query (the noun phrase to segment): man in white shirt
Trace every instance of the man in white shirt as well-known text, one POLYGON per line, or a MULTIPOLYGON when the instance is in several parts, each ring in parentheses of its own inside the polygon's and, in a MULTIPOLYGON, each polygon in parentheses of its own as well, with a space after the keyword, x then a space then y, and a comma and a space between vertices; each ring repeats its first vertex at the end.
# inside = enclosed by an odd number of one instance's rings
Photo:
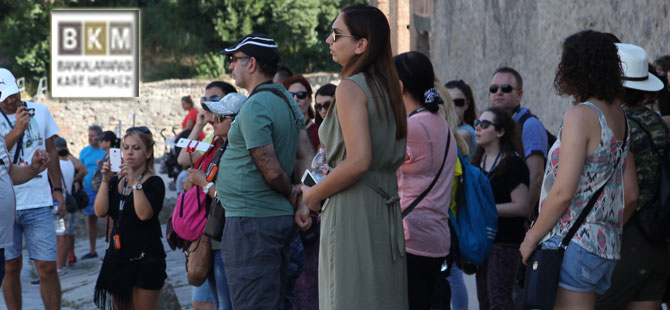
POLYGON ((4 266, 5 261, 4 254, 4 249, 13 246, 14 241, 13 236, 16 202, 13 186, 25 183, 36 176, 39 173, 46 169, 46 166, 49 159, 48 155, 45 151, 39 150, 34 153, 30 166, 21 167, 12 164, 9 154, 5 146, 4 137, 0 136, 0 202, 0 215, 0 247, 0 283, 3 281, 5 271, 4 266))
POLYGON ((47 165, 48 169, 38 174, 28 182, 13 187, 16 197, 16 216, 14 224, 14 244, 5 249, 6 260, 5 264, 6 274, 2 284, 5 301, 8 309, 21 309, 21 292, 20 273, 22 266, 22 239, 25 235, 25 243, 30 259, 34 260, 40 281, 40 289, 45 309, 59 309, 61 300, 61 292, 59 280, 56 270, 56 236, 51 209, 54 201, 58 201, 58 212, 64 216, 65 206, 57 151, 53 142, 54 136, 59 130, 53 117, 45 105, 32 102, 22 102, 15 78, 9 70, 0 67, 0 135, 4 136, 5 143, 13 164, 20 166, 30 166, 33 154, 39 150, 46 151, 52 159, 47 165), (50 187, 49 178, 53 187, 53 195, 50 187))

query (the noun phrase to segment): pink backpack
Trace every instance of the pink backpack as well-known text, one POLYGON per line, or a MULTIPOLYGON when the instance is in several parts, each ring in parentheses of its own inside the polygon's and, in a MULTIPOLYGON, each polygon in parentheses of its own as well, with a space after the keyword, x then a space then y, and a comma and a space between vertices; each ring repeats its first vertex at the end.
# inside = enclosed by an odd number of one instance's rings
POLYGON ((206 195, 200 186, 194 186, 193 188, 180 194, 178 198, 177 203, 173 211, 172 218, 172 222, 173 228, 177 235, 183 239, 189 241, 195 241, 201 236, 205 228, 207 220, 206 215, 206 195))

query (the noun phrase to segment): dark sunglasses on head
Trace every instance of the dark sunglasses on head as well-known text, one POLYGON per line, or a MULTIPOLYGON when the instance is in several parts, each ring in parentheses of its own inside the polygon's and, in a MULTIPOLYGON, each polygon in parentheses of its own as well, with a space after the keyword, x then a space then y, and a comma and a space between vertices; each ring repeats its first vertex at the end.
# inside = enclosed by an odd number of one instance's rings
POLYGON ((452 100, 455 106, 459 107, 463 107, 465 105, 466 101, 464 98, 457 98, 452 100))
POLYGON ((298 99, 305 99, 307 96, 308 95, 306 91, 300 91, 296 92, 289 92, 292 96, 298 99))
POLYGON ((139 126, 135 127, 131 127, 126 130, 126 133, 128 133, 132 131, 139 131, 146 134, 151 134, 151 132, 148 127, 144 126, 139 126))
POLYGON ((319 110, 323 109, 327 111, 331 103, 330 101, 326 101, 322 104, 315 104, 315 110, 319 111, 319 110))
POLYGON ((217 95, 213 95, 208 98, 209 97, 201 97, 201 102, 218 102, 220 99, 221 98, 217 95))
POLYGON ((508 84, 506 84, 500 85, 494 84, 490 86, 489 91, 489 92, 493 94, 497 92, 500 87, 500 90, 504 93, 508 93, 512 92, 515 88, 512 86, 508 84))
POLYGON ((478 126, 483 129, 486 129, 492 125, 495 127, 497 126, 496 124, 490 121, 486 120, 475 120, 474 123, 476 128, 478 126))

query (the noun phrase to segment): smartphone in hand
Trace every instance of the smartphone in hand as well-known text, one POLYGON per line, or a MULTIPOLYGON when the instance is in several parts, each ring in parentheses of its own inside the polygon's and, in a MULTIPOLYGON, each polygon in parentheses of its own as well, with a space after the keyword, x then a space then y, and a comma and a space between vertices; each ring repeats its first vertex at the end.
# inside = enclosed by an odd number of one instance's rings
POLYGON ((301 181, 304 185, 312 187, 318 183, 312 174, 310 170, 305 170, 305 171, 302 177, 301 181))
POLYGON ((121 170, 120 166, 122 161, 121 156, 121 150, 118 148, 110 148, 110 163, 111 171, 114 172, 120 172, 121 170))

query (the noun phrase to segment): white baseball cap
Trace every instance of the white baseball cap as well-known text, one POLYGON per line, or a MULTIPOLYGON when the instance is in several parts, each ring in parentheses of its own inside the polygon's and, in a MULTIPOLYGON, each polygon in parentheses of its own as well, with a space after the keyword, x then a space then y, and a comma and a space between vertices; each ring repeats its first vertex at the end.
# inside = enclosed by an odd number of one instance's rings
POLYGON ((204 109, 217 115, 222 115, 224 116, 237 115, 247 98, 245 96, 238 93, 230 93, 226 95, 219 101, 206 101, 202 103, 204 109))
POLYGON ((19 93, 19 89, 15 78, 12 73, 8 70, 4 68, 0 68, 0 102, 2 102, 8 97, 15 94, 19 93))

